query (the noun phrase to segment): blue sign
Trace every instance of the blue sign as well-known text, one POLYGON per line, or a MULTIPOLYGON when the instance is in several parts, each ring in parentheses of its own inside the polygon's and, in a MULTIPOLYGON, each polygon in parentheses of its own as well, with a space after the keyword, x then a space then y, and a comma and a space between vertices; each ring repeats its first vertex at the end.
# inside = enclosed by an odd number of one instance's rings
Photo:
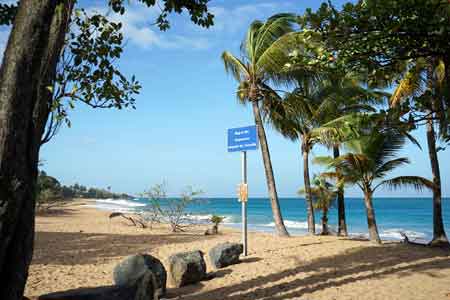
POLYGON ((237 128, 228 129, 228 152, 232 152, 252 150, 256 150, 258 146, 257 130, 255 125, 251 126, 237 128))

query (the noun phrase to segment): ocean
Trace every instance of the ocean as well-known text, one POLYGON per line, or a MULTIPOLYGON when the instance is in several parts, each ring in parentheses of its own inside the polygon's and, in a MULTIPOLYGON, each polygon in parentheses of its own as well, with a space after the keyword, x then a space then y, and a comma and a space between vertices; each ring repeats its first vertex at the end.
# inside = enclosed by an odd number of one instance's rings
MULTIPOLYGON (((410 239, 422 242, 429 241, 432 236, 432 198, 375 198, 374 203, 376 218, 381 238, 385 240, 402 240, 401 232, 405 233, 410 239)), ((207 198, 187 207, 187 211, 193 220, 200 222, 206 222, 212 214, 226 217, 222 226, 241 227, 241 203, 235 198, 207 198)), ((301 198, 280 198, 280 204, 285 224, 289 232, 293 235, 303 235, 307 233, 305 200, 301 198)), ((274 232, 274 226, 270 204, 268 198, 250 198, 248 202, 248 220, 249 230, 255 231, 274 232)), ((353 236, 367 237, 367 226, 363 198, 346 198, 346 215, 348 231, 353 236)), ((142 198, 137 198, 133 200, 115 200, 111 199, 97 200, 95 207, 102 210, 128 212, 138 212, 148 210, 151 206, 148 199, 142 198)), ((443 198, 443 207, 444 221, 447 234, 450 234, 450 198, 443 198)), ((332 207, 329 213, 329 224, 331 229, 337 231, 337 207, 332 207)), ((320 212, 316 212, 316 231, 320 232, 320 212)))

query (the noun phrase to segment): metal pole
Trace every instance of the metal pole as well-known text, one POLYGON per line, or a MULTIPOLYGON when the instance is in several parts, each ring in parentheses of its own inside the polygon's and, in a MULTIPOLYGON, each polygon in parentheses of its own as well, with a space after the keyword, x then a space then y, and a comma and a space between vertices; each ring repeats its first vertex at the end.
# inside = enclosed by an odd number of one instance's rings
MULTIPOLYGON (((243 252, 243 256, 247 256, 247 203, 246 201, 242 201, 242 232, 243 252)), ((242 174, 242 183, 245 184, 247 183, 247 158, 246 151, 242 151, 241 154, 241 160, 242 166, 241 164, 242 174)))

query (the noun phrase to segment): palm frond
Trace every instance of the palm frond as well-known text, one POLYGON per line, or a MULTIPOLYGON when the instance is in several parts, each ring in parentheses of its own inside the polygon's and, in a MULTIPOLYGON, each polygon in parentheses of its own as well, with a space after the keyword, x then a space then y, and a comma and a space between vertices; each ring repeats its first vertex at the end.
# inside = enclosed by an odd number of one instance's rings
POLYGON ((253 68, 255 66, 257 58, 256 55, 256 43, 260 28, 264 25, 264 23, 258 20, 256 20, 250 24, 250 26, 247 32, 246 37, 242 43, 241 46, 241 53, 248 58, 250 64, 253 68))
POLYGON ((396 168, 406 164, 410 163, 409 159, 405 157, 401 157, 396 159, 390 160, 386 162, 380 166, 373 172, 375 177, 380 178, 384 177, 386 174, 390 172, 396 168))
POLYGON ((260 59, 267 50, 268 48, 272 47, 275 42, 286 34, 295 31, 293 26, 296 19, 295 15, 287 13, 281 13, 272 16, 258 29, 258 33, 257 38, 255 45, 255 56, 257 64, 260 59))
POLYGON ((433 190, 434 186, 433 182, 425 178, 418 176, 400 176, 394 178, 382 181, 378 186, 376 186, 374 190, 380 186, 387 186, 390 190, 394 190, 403 187, 411 187, 418 191, 423 191, 424 189, 433 190))
POLYGON ((244 63, 239 59, 234 56, 234 55, 227 51, 225 51, 222 55, 222 60, 224 64, 225 68, 225 70, 229 73, 234 77, 236 81, 241 82, 245 80, 247 79, 245 78, 250 76, 249 71, 244 63))
POLYGON ((329 156, 317 156, 313 158, 313 163, 316 164, 327 167, 331 167, 333 166, 334 158, 333 158, 329 156))
POLYGON ((427 64, 417 61, 414 66, 409 69, 405 74, 392 95, 389 101, 391 107, 396 107, 406 98, 423 93, 424 89, 426 86, 426 79, 423 75, 423 72, 427 64))

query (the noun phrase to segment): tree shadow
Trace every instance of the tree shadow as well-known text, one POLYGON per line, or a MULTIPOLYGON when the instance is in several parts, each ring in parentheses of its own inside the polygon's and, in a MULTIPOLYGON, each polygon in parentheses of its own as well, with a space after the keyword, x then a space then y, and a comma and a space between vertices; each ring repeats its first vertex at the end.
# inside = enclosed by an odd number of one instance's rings
POLYGON ((262 260, 262 258, 256 257, 247 257, 245 258, 241 258, 239 263, 252 263, 257 262, 262 260))
POLYGON ((418 249, 408 245, 396 244, 387 244, 387 245, 357 248, 338 255, 319 258, 309 262, 296 261, 296 266, 280 272, 254 278, 234 285, 226 286, 213 290, 183 296, 183 300, 213 300, 217 299, 238 300, 249 299, 256 300, 261 299, 282 300, 295 298, 318 291, 342 286, 363 280, 374 279, 393 274, 399 277, 404 277, 414 274, 421 273, 433 277, 437 276, 436 271, 450 268, 450 259, 448 251, 437 249, 418 249), (267 287, 268 283, 273 285, 267 287))
POLYGON ((175 233, 165 234, 142 234, 138 235, 116 234, 72 232, 41 232, 36 232, 35 249, 32 264, 69 265, 80 265, 104 262, 111 258, 149 252, 153 249, 166 244, 188 243, 200 240, 210 239, 211 237, 202 236, 190 234, 175 233))
POLYGON ((69 208, 59 207, 56 207, 52 208, 44 210, 40 210, 36 212, 36 216, 41 217, 56 217, 67 216, 71 216, 78 212, 78 210, 69 208))

